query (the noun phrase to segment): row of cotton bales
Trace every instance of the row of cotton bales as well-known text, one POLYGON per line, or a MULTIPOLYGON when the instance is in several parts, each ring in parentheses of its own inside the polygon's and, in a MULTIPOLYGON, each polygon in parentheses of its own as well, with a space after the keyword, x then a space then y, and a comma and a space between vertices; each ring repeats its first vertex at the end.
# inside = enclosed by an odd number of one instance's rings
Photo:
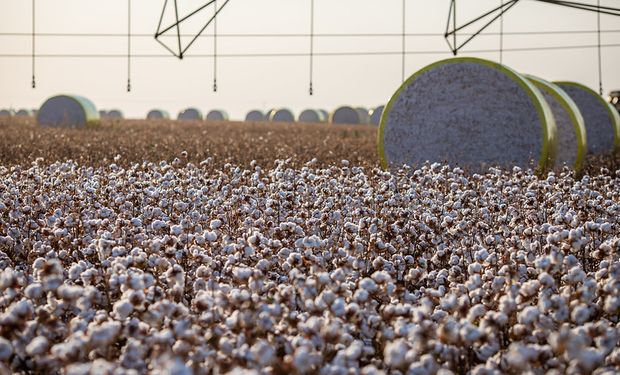
MULTIPOLYGON (((104 110, 98 111, 93 103, 86 98, 74 95, 57 95, 47 100, 41 108, 44 112, 38 116, 38 121, 41 125, 79 127, 84 126, 88 123, 93 123, 101 119, 124 119, 124 114, 119 110, 104 110)), ((270 110, 264 113, 258 110, 250 111, 246 117, 246 121, 253 121, 316 123, 351 124, 373 124, 378 125, 384 106, 380 106, 369 111, 365 108, 342 106, 331 113, 321 109, 309 109, 302 111, 297 118, 291 110, 284 108, 270 110)), ((190 107, 181 111, 177 116, 177 120, 210 121, 226 121, 230 119, 226 111, 220 110, 212 110, 205 117, 199 109, 190 107)), ((154 109, 147 113, 146 118, 150 120, 170 120, 170 115, 166 110, 154 109)))
MULTIPOLYGON (((196 120, 203 121, 201 120, 214 121, 229 121, 229 116, 227 112, 223 110, 211 110, 205 117, 200 110, 195 108, 188 108, 183 110, 178 114, 177 119, 180 120, 196 120)), ((147 115, 147 119, 152 119, 163 118, 159 115, 165 116, 163 117, 169 119, 169 116, 167 112, 159 110, 153 110, 147 115)))
POLYGON ((389 102, 381 119, 378 145, 380 157, 384 167, 440 162, 462 167, 472 172, 484 171, 491 166, 533 168, 543 171, 567 165, 579 171, 587 153, 602 154, 617 151, 620 146, 620 115, 604 98, 584 85, 572 82, 549 82, 536 77, 520 74, 504 65, 478 58, 452 58, 429 65, 411 76, 398 90, 389 102))
POLYGON ((277 122, 287 122, 314 123, 351 124, 367 124, 378 125, 380 121, 384 106, 380 106, 370 111, 362 107, 341 106, 331 113, 323 109, 307 109, 301 112, 297 118, 291 110, 285 108, 279 109, 271 109, 264 113, 259 110, 252 110, 245 116, 245 121, 252 122, 266 121, 277 122))
POLYGON ((121 110, 117 109, 113 109, 111 110, 100 110, 99 113, 99 117, 102 119, 112 119, 121 120, 125 118, 123 113, 121 110))
POLYGON ((0 118, 17 117, 32 117, 36 116, 37 110, 23 109, 21 109, 16 112, 14 110, 10 109, 4 109, 0 110, 0 118))

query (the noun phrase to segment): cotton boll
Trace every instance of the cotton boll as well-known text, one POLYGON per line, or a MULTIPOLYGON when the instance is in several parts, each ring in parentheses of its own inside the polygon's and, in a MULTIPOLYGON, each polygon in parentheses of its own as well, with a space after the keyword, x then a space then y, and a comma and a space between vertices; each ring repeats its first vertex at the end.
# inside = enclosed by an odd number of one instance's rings
POLYGON ((46 352, 49 347, 49 343, 48 339, 42 336, 38 336, 31 341, 26 347, 26 353, 31 356, 35 356, 40 355, 46 352))
POLYGON ((13 348, 10 341, 9 341, 4 338, 0 337, 0 361, 6 361, 9 359, 13 352, 13 348))
POLYGON ((211 221, 209 225, 210 229, 214 230, 219 229, 222 225, 222 221, 218 219, 215 219, 211 221))
POLYGON ((122 300, 115 303, 113 309, 114 312, 119 319, 122 320, 126 319, 133 311, 133 306, 129 301, 125 300, 122 300))
POLYGON ((393 369, 398 369, 403 367, 406 365, 406 361, 407 351, 410 349, 404 339, 400 339, 387 344, 384 351, 384 355, 385 361, 388 366, 393 369))

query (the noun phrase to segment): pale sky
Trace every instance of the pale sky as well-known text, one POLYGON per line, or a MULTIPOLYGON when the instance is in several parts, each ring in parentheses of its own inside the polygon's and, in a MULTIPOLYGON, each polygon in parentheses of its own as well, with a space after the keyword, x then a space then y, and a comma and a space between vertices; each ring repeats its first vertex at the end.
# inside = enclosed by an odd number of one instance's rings
MULTIPOLYGON (((207 36, 198 40, 188 52, 190 57, 181 61, 173 57, 143 58, 135 57, 132 61, 132 92, 126 92, 127 59, 120 57, 77 58, 39 57, 36 61, 37 89, 31 89, 31 58, 0 56, 0 108, 38 108, 48 96, 61 93, 73 93, 88 97, 100 109, 120 108, 127 117, 143 118, 151 108, 167 109, 175 118, 179 110, 193 105, 206 113, 211 109, 224 109, 235 119, 242 119, 249 110, 288 107, 297 113, 306 108, 324 108, 330 111, 341 105, 373 107, 386 103, 401 83, 401 56, 319 56, 314 59, 314 96, 308 96, 309 57, 222 57, 218 59, 218 93, 212 93, 213 59, 190 56, 213 53, 213 39, 207 36)), ((36 0, 36 28, 38 33, 92 33, 121 34, 127 32, 127 0, 36 0)), ((231 0, 218 19, 218 31, 223 34, 308 34, 310 27, 310 0, 231 0)), ((315 0, 315 32, 319 34, 339 33, 402 33, 402 0, 315 0)), ((597 49, 509 51, 504 53, 504 63, 518 71, 539 76, 549 80, 571 80, 583 83, 598 91, 598 70, 597 49)), ((524 0, 506 15, 504 25, 505 32, 575 30, 596 30, 596 14, 524 0)), ((0 55, 29 55, 32 47, 30 36, 1 35, 5 33, 29 33, 31 29, 31 0, 0 0, 0 51, 0 55)), ((37 54, 122 55, 127 51, 127 37, 110 36, 100 37, 39 36, 36 43, 37 54)), ((271 38, 219 37, 218 44, 220 54, 259 53, 308 53, 310 40, 306 37, 271 38)), ((406 32, 443 34, 450 0, 406 0, 406 32)), ((401 37, 332 38, 316 37, 315 52, 397 52, 401 50, 401 37)), ((602 33, 602 43, 617 45, 603 49, 603 75, 605 92, 620 88, 620 17, 602 16, 602 29, 619 31, 602 33)), ((505 49, 596 44, 596 33, 562 35, 508 35, 503 38, 505 49)), ((407 51, 441 51, 441 53, 407 55, 407 76, 435 60, 451 57, 443 35, 418 37, 407 37, 407 51)), ((154 35, 164 0, 132 0, 132 33, 154 35)), ((499 4, 500 0, 459 0, 458 19, 462 23, 499 4)), ((167 54, 153 37, 132 37, 133 54, 167 54)), ((466 50, 497 50, 500 41, 495 34, 477 38, 466 50)), ((183 24, 182 32, 192 33, 212 11, 210 7, 190 23, 183 24)), ((181 16, 207 0, 179 0, 181 16)), ((499 53, 469 53, 465 51, 460 55, 499 60, 499 53)), ((618 6, 619 0, 602 0, 601 5, 618 6)), ((498 23, 487 31, 498 32, 498 23)))

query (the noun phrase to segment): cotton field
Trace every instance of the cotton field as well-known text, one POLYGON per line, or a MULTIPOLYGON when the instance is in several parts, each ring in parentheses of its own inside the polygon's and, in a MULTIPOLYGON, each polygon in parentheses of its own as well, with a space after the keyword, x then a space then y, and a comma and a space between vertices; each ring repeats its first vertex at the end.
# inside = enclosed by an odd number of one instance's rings
POLYGON ((52 163, 39 159, 30 166, 0 167, 0 373, 186 374, 233 373, 410 374, 491 373, 612 374, 620 369, 620 175, 610 172, 578 179, 567 170, 539 178, 532 172, 518 169, 471 175, 441 165, 387 172, 343 161, 326 168, 314 160, 301 167, 282 160, 265 169, 253 162, 248 169, 229 164, 219 169, 210 158, 194 165, 183 152, 171 162, 133 164, 123 168, 120 163, 95 168, 70 161, 52 163))

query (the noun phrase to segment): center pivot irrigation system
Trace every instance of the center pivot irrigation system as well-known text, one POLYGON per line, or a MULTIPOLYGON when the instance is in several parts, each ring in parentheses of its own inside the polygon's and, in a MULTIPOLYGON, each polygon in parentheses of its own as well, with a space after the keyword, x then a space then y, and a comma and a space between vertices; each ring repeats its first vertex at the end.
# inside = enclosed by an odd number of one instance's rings
MULTIPOLYGON (((437 54, 442 52, 436 51, 418 51, 406 50, 406 38, 413 36, 430 36, 435 34, 421 34, 407 33, 406 17, 407 7, 407 0, 400 0, 402 4, 402 33, 388 34, 315 34, 315 0, 308 0, 310 21, 309 34, 237 35, 217 35, 217 18, 231 0, 210 0, 188 14, 180 14, 179 0, 164 0, 161 14, 154 37, 169 53, 180 59, 187 57, 208 57, 213 59, 213 91, 217 91, 217 57, 271 57, 300 56, 309 57, 309 94, 313 95, 314 60, 315 56, 357 56, 400 55, 402 59, 402 82, 406 77, 406 56, 412 54, 437 54), (218 56, 218 36, 249 37, 257 36, 266 37, 276 37, 291 36, 307 38, 309 51, 305 53, 269 53, 257 54, 239 53, 218 56), (403 48, 399 51, 379 52, 315 52, 315 38, 324 37, 346 37, 388 36, 401 38, 403 48), (182 33, 182 26, 187 21, 204 15, 207 11, 211 11, 206 21, 196 34, 191 34, 188 43, 183 43, 182 37, 189 36, 182 33), (200 37, 213 37, 213 53, 209 55, 189 55, 188 51, 200 37), (212 34, 204 35, 210 25, 214 26, 212 34), (174 21, 168 24, 163 21, 170 18, 174 21)), ((553 0, 529 0, 598 14, 595 31, 598 37, 596 45, 512 48, 504 48, 503 35, 526 34, 560 34, 583 33, 582 31, 531 32, 503 32, 504 15, 522 0, 497 0, 499 5, 460 25, 457 16, 457 5, 462 8, 462 1, 449 0, 448 19, 443 35, 453 55, 458 55, 468 44, 496 22, 500 22, 499 41, 499 48, 491 50, 466 51, 470 53, 481 52, 499 52, 499 61, 503 64, 503 53, 510 51, 526 51, 552 49, 597 48, 598 54, 599 90, 603 93, 602 62, 602 47, 616 47, 620 45, 616 44, 601 45, 601 34, 607 32, 616 32, 620 30, 601 30, 601 15, 620 16, 620 7, 601 6, 601 0, 596 0, 596 4, 579 1, 553 0)), ((67 55, 59 54, 45 55, 37 54, 35 48, 35 40, 37 36, 104 36, 92 34, 69 34, 37 33, 35 29, 35 8, 36 0, 32 0, 32 33, 0 33, 0 36, 32 36, 32 52, 26 55, 0 54, 0 57, 30 57, 32 65, 32 87, 36 88, 35 71, 35 58, 40 57, 120 57, 127 58, 127 91, 131 91, 131 57, 144 58, 164 57, 168 55, 137 55, 132 53, 131 44, 132 37, 143 36, 152 37, 154 34, 131 34, 131 0, 127 0, 127 34, 106 34, 106 36, 123 36, 127 38, 127 53, 122 55, 67 55)))
MULTIPOLYGON (((169 5, 169 0, 165 0, 155 36, 156 40, 175 56, 181 59, 191 46, 210 25, 214 24, 214 36, 217 37, 217 16, 231 0, 225 0, 219 8, 216 0, 211 0, 183 17, 179 18, 177 0, 173 0, 173 9, 175 13, 175 22, 162 30, 162 21, 169 5), (182 46, 180 24, 212 5, 215 9, 214 14, 186 46, 182 46), (177 51, 160 41, 160 37, 171 30, 176 30, 177 44, 177 51)), ((500 5, 459 26, 457 22, 457 0, 450 0, 448 19, 444 36, 452 52, 455 56, 470 42, 478 36, 486 29, 497 21, 501 22, 500 29, 500 60, 502 59, 503 41, 503 15, 518 4, 522 0, 500 0, 500 5), (462 42, 458 43, 458 34, 476 26, 483 22, 474 33, 467 34, 468 38, 462 42)), ((597 25, 598 37, 599 82, 600 94, 602 94, 601 34, 600 14, 605 14, 615 16, 620 16, 620 8, 603 6, 599 5, 601 0, 597 0, 597 4, 590 4, 582 2, 559 0, 533 0, 538 2, 598 13, 598 19, 597 25)), ((311 7, 310 54, 310 83, 309 94, 313 95, 312 78, 313 74, 314 0, 310 0, 311 7)), ((403 13, 403 51, 405 50, 405 25, 406 1, 402 0, 403 13)), ((404 66, 405 54, 403 52, 403 65, 402 78, 404 81, 405 71, 404 66)), ((214 57, 217 53, 217 44, 214 42, 214 57)), ((216 80, 214 86, 214 91, 218 90, 216 80)))
MULTIPOLYGON (((459 51, 483 32, 483 31, 496 22, 500 22, 500 60, 502 59, 503 39, 503 18, 506 13, 522 1, 520 0, 500 0, 500 5, 463 24, 459 26, 457 20, 457 0, 450 0, 450 4, 445 32, 445 38, 453 54, 458 55, 459 51), (458 42, 458 33, 469 31, 474 28, 475 31, 469 33, 464 41, 458 42)), ((600 94, 603 95, 602 78, 601 30, 601 24, 600 20, 601 14, 616 16, 620 16, 620 8, 604 6, 600 6, 600 0, 595 4, 591 4, 583 2, 559 0, 532 0, 532 1, 597 13, 598 58, 599 66, 599 86, 600 94)))

